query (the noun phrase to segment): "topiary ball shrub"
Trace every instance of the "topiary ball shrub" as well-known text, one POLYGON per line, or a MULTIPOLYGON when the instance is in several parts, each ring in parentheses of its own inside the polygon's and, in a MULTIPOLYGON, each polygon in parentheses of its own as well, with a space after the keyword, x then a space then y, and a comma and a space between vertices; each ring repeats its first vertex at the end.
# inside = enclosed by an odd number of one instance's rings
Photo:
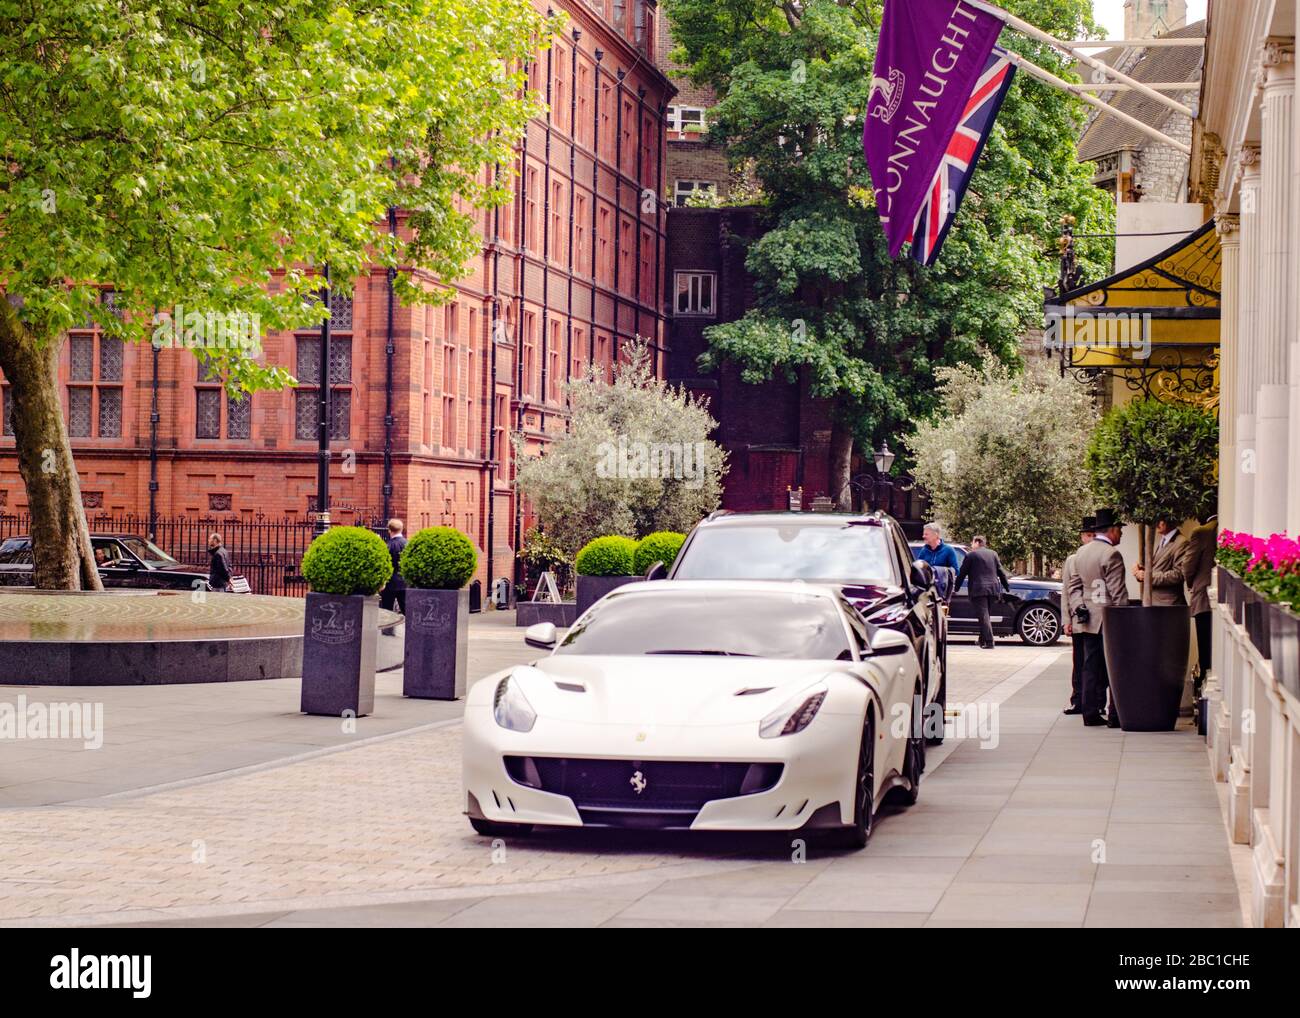
POLYGON ((361 527, 341 526, 331 528, 312 542, 302 559, 301 570, 313 592, 337 595, 373 595, 386 585, 392 574, 391 556, 384 540, 370 530, 361 527))
POLYGON ((578 575, 591 576, 621 576, 634 575, 633 559, 637 543, 634 539, 620 536, 606 536, 593 539, 579 551, 575 559, 575 570, 578 575))
POLYGON ((686 536, 680 533, 664 531, 649 534, 638 542, 633 558, 633 572, 637 575, 644 575, 655 562, 662 562, 666 568, 671 568, 686 536))
POLYGON ((409 541, 400 555, 399 568, 401 575, 410 586, 423 589, 458 590, 466 585, 472 577, 477 567, 477 551, 469 538, 454 528, 439 526, 420 530, 409 541))

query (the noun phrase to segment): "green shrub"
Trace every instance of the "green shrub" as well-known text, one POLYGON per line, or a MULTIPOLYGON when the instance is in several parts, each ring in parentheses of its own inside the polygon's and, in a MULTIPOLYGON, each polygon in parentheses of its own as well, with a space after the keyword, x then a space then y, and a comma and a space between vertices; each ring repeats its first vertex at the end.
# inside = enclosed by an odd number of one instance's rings
POLYGON ((575 569, 578 575, 595 576, 615 576, 634 575, 633 558, 637 543, 634 539, 620 536, 606 536, 593 539, 580 550, 575 558, 575 569))
POLYGON ((391 556, 384 540, 368 529, 350 526, 332 527, 312 542, 302 560, 301 571, 313 592, 340 595, 373 595, 386 585, 392 574, 391 556))
POLYGON ((685 539, 685 534, 668 531, 660 531, 646 536, 637 543, 633 561, 633 574, 643 576, 655 562, 662 562, 665 567, 671 568, 685 539))
POLYGON ((462 533, 452 527, 431 527, 419 531, 410 539, 400 556, 399 569, 402 576, 409 585, 416 588, 458 590, 469 582, 477 567, 477 552, 472 542, 462 533))

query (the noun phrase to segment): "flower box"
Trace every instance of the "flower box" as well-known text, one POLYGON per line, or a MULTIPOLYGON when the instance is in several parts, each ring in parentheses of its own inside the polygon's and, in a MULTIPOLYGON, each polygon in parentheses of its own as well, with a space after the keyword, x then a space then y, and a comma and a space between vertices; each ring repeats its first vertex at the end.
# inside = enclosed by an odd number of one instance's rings
POLYGON ((1272 666, 1275 679, 1294 696, 1300 699, 1300 618, 1286 606, 1270 602, 1268 607, 1272 666))
POLYGON ((1270 603, 1256 592, 1247 588, 1244 609, 1245 628, 1252 643, 1263 658, 1268 659, 1271 653, 1269 631, 1270 603))

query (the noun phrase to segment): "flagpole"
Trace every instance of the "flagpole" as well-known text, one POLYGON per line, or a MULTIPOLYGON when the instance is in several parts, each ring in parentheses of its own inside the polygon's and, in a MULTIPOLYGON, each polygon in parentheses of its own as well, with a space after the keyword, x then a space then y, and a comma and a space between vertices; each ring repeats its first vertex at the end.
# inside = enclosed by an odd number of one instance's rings
MULTIPOLYGON (((1067 53, 1096 70, 1112 76, 1137 91, 1159 102, 1163 105, 1190 118, 1194 118, 1194 113, 1190 108, 1141 82, 1075 48, 1071 43, 1061 40, 1008 12, 983 0, 960 0, 965 4, 997 18, 1022 33, 1067 53)), ((1117 115, 1118 111, 1105 107, 1117 115)))
POLYGON ((1190 146, 1165 134, 1157 129, 1109 105, 1085 91, 1078 85, 1067 82, 1013 51, 1006 51, 1013 64, 1046 83, 1074 94, 1083 101, 1101 110, 1136 129, 1165 144, 1170 145, 1186 155, 1191 156, 1190 146))

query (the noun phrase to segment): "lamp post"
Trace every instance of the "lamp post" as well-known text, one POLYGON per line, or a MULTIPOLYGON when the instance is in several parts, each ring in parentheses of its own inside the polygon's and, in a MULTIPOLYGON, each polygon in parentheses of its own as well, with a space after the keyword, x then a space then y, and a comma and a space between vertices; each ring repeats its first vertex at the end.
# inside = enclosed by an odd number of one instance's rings
POLYGON ((886 477, 896 457, 889 448, 886 440, 882 440, 881 447, 873 453, 877 474, 872 483, 873 509, 883 504, 892 512, 892 501, 889 497, 889 483, 886 477))
POLYGON ((875 450, 874 457, 875 464, 879 474, 883 475, 887 474, 896 458, 895 454, 889 449, 886 441, 882 440, 882 444, 879 450, 875 450))
POLYGON ((319 536, 330 528, 329 506, 330 428, 330 347, 331 338, 329 265, 325 263, 323 270, 324 284, 320 291, 322 305, 326 311, 320 330, 320 352, 318 370, 318 472, 317 511, 313 535, 319 536))

